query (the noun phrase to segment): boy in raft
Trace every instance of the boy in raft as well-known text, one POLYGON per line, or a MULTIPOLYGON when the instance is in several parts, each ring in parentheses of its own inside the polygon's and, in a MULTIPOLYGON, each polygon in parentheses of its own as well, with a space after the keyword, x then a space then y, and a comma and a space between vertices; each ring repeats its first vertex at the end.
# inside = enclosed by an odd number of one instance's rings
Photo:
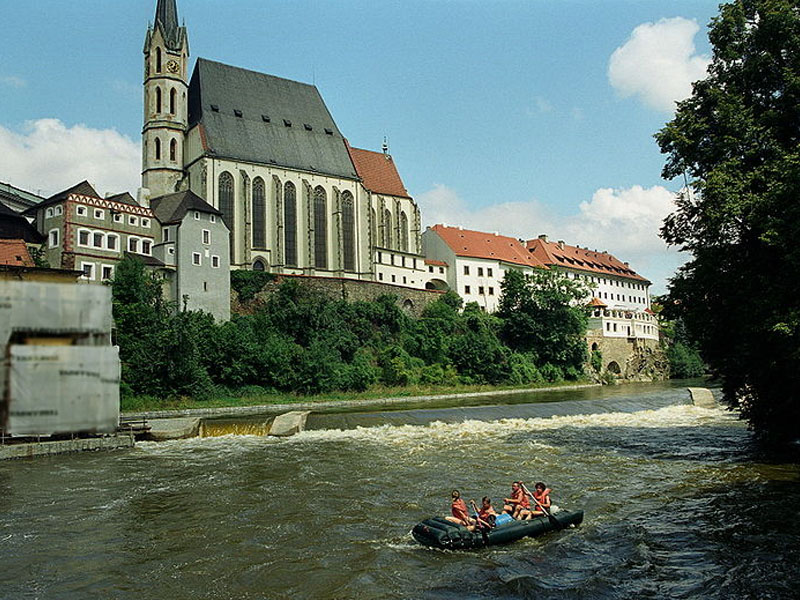
POLYGON ((512 492, 510 498, 505 498, 504 512, 508 513, 515 519, 525 520, 531 518, 530 501, 528 497, 525 493, 522 488, 521 482, 515 480, 512 484, 512 492))
POLYGON ((477 514, 478 516, 478 521, 479 525, 485 524, 484 528, 487 524, 489 529, 494 526, 495 521, 497 514, 491 503, 490 497, 484 496, 481 502, 481 507, 477 514))
POLYGON ((542 510, 543 508, 549 513, 551 510, 551 505, 552 505, 550 497, 551 489, 547 488, 544 482, 537 482, 535 485, 535 491, 532 493, 536 501, 532 516, 542 516, 546 513, 542 510))
POLYGON ((452 516, 445 517, 447 520, 456 524, 464 526, 470 531, 473 531, 475 527, 474 522, 469 516, 468 509, 458 490, 453 490, 451 496, 452 496, 451 509, 452 516))

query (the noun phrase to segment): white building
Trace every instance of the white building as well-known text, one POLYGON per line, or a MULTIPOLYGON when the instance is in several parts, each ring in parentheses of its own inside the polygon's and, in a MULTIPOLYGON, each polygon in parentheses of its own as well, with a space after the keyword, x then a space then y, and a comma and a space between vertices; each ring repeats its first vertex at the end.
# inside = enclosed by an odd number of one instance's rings
POLYGON ((547 267, 556 269, 570 278, 579 280, 590 289, 585 301, 593 308, 589 329, 602 331, 604 337, 659 339, 659 332, 657 321, 652 311, 649 290, 651 282, 631 269, 628 263, 621 261, 606 251, 600 252, 566 244, 562 241, 549 242, 546 235, 525 242, 529 252, 547 267))
MULTIPOLYGON (((493 312, 498 308, 501 291, 500 285, 507 270, 516 269, 529 274, 536 268, 545 268, 542 262, 525 248, 518 239, 494 233, 487 233, 439 224, 426 229, 422 236, 426 259, 438 262, 428 265, 438 271, 440 267, 445 271, 436 275, 447 277, 445 281, 448 287, 458 293, 465 302, 477 302, 486 312, 493 312)), ((440 278, 432 277, 432 282, 440 278)), ((435 274, 429 270, 429 276, 435 274)))

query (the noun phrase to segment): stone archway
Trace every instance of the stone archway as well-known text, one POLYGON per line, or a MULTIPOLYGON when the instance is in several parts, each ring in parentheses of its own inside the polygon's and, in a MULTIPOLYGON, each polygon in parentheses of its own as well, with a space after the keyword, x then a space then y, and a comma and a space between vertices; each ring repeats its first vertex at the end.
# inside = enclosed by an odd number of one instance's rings
POLYGON ((615 361, 611 361, 607 366, 607 370, 613 374, 618 376, 621 375, 621 369, 619 364, 615 361))
POLYGON ((445 291, 449 290, 448 284, 444 281, 440 279, 431 279, 425 284, 425 289, 430 290, 445 291))

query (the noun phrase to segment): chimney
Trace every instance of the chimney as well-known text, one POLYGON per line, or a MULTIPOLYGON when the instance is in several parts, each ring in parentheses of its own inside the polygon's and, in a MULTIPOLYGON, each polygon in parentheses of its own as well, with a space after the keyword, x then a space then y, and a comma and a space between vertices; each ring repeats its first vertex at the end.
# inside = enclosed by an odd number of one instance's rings
POLYGON ((150 198, 151 196, 149 188, 139 188, 137 191, 137 201, 139 205, 145 208, 150 208, 150 198))
POLYGON ((565 248, 565 243, 563 240, 559 240, 557 243, 558 247, 560 250, 564 250, 565 248))
POLYGON ((549 242, 548 241, 548 236, 545 234, 540 234, 538 237, 538 239, 543 241, 545 243, 549 242))

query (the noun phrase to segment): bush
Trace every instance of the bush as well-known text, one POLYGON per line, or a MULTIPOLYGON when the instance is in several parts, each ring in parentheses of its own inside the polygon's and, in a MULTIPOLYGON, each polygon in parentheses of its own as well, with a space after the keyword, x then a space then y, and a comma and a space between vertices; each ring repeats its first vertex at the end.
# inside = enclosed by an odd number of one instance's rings
POLYGON ((531 355, 520 353, 512 353, 509 358, 510 373, 509 379, 512 384, 518 385, 543 382, 544 378, 534 363, 531 355))
POLYGON ((590 358, 590 364, 592 368, 596 373, 600 373, 602 369, 603 360, 602 359, 602 353, 598 350, 592 350, 590 358))
POLYGON ((230 276, 231 289, 235 290, 241 302, 247 302, 253 299, 257 293, 261 291, 267 283, 276 279, 274 274, 261 271, 239 270, 232 270, 230 276))
POLYGON ((540 369, 541 374, 547 382, 554 383, 560 382, 564 380, 564 375, 561 369, 557 366, 549 363, 545 363, 540 369))

